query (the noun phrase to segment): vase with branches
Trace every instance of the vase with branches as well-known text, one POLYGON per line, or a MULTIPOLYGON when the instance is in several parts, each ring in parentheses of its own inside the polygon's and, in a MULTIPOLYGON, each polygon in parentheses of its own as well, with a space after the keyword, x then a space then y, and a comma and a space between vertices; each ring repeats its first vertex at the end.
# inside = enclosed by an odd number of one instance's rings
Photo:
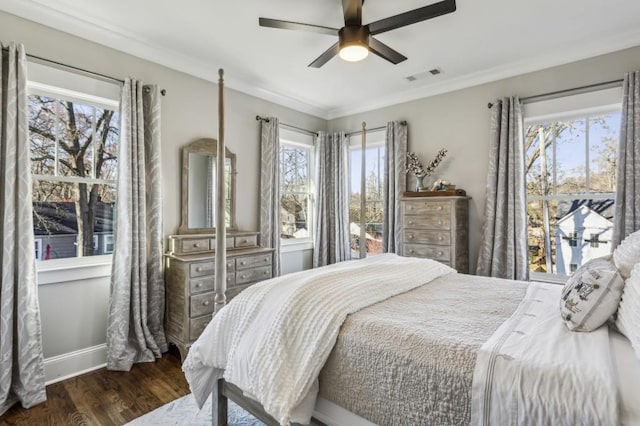
POLYGON ((407 154, 406 173, 412 173, 416 180, 416 191, 424 191, 425 187, 423 182, 425 177, 431 175, 446 155, 447 151, 446 149, 441 149, 426 167, 422 164, 415 153, 416 152, 410 152, 407 154))

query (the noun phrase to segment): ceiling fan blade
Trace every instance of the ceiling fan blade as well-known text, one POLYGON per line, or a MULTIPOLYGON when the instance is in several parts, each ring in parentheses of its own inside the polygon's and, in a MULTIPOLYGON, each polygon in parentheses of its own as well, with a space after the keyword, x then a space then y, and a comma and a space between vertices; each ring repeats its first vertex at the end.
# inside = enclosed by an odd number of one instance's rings
POLYGON ((265 18, 259 17, 259 25, 263 27, 267 27, 280 29, 293 30, 306 31, 319 33, 324 34, 337 36, 339 30, 334 28, 327 27, 309 24, 265 18))
POLYGON ((339 43, 337 42, 333 45, 316 59, 312 63, 307 66, 309 67, 320 68, 336 55, 339 53, 340 49, 339 43))
POLYGON ((454 12, 456 8, 455 0, 445 0, 424 7, 403 13, 387 18, 368 24, 367 26, 371 35, 375 35, 398 28, 410 25, 419 22, 454 12))
POLYGON ((392 63, 395 65, 407 59, 408 58, 378 40, 370 36, 369 41, 369 49, 371 52, 392 63))
POLYGON ((342 0, 343 10, 344 16, 345 26, 358 26, 362 25, 362 8, 363 0, 342 0))

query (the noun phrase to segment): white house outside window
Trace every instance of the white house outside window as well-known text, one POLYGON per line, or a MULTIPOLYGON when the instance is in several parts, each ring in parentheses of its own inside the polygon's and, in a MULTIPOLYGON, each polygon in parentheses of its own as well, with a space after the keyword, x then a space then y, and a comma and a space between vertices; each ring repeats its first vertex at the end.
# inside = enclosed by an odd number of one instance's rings
POLYGON ((616 172, 617 148, 621 116, 619 105, 601 103, 585 108, 559 112, 533 118, 525 112, 525 136, 529 262, 532 277, 536 279, 536 273, 569 275, 587 261, 610 253, 616 185, 616 172))

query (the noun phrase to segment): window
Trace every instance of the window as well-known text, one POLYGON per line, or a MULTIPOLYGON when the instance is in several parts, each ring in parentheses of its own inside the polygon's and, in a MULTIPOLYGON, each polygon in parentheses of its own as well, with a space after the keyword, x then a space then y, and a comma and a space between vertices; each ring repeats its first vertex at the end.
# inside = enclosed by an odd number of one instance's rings
POLYGON ((282 243, 310 241, 312 237, 312 218, 313 214, 312 201, 312 187, 311 180, 313 148, 313 138, 307 135, 280 129, 281 138, 280 143, 280 230, 282 243))
POLYGON ((36 239, 34 240, 35 246, 35 259, 38 260, 42 260, 42 239, 36 239))
POLYGON ((591 107, 581 111, 566 111, 539 118, 527 118, 525 113, 526 181, 527 191, 528 237, 530 271, 551 274, 567 275, 573 272, 588 260, 608 254, 610 250, 608 243, 612 234, 616 183, 616 154, 620 124, 620 108, 615 106, 591 107))
POLYGON ((104 235, 103 238, 104 254, 109 254, 113 253, 114 249, 114 235, 104 235))
POLYGON ((385 131, 368 132, 364 154, 364 165, 363 161, 363 152, 360 136, 351 137, 349 144, 349 171, 350 179, 349 214, 352 258, 359 258, 371 254, 382 253, 384 194, 383 186, 385 157, 385 131), (362 172, 363 168, 365 173, 364 190, 364 212, 362 208, 362 172), (366 241, 362 245, 361 241, 366 241))
MULTIPOLYGON (((119 108, 118 101, 30 80, 28 87, 29 137, 30 141, 33 190, 34 235, 47 248, 42 260, 99 255, 97 234, 112 233, 116 198, 117 154, 119 135, 119 108)), ((48 73, 37 73, 41 68, 35 67, 36 75, 43 76, 48 73)), ((76 75, 71 73, 73 79, 81 79, 76 75)))

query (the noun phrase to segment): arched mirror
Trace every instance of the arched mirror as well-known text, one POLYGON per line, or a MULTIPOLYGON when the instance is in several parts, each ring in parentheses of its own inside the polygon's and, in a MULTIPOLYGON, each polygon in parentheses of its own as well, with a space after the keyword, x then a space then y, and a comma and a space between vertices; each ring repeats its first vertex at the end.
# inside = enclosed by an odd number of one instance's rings
MULTIPOLYGON (((179 234, 200 233, 214 233, 216 220, 216 168, 217 163, 216 159, 217 143, 216 139, 207 138, 196 141, 182 148, 182 200, 181 223, 179 230, 179 234)), ((225 197, 226 203, 225 221, 228 229, 236 230, 235 213, 235 194, 236 160, 235 155, 225 147, 225 166, 226 186, 225 197)))

